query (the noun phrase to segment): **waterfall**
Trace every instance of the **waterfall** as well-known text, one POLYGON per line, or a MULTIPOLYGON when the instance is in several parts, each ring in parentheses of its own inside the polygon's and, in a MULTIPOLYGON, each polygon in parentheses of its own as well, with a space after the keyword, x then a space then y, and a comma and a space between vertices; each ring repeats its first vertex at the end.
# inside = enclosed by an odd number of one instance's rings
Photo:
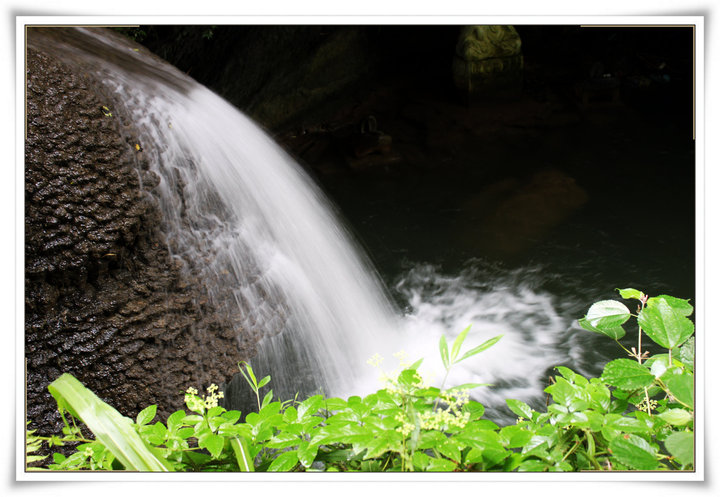
POLYGON ((99 31, 77 28, 59 42, 55 39, 53 51, 90 58, 99 77, 129 118, 152 171, 162 178, 157 189, 166 235, 172 255, 183 264, 197 266, 212 298, 229 292, 242 311, 241 326, 245 332, 262 334, 257 355, 251 362, 258 374, 272 374, 274 389, 291 398, 296 391, 346 392, 355 383, 375 345, 397 335, 398 319, 377 277, 329 206, 328 200, 304 171, 254 122, 221 98, 168 64, 132 50, 127 44, 99 31))
POLYGON ((505 335, 498 347, 484 353, 482 360, 461 365, 452 378, 460 382, 499 382, 506 389, 477 395, 500 404, 505 393, 527 399, 540 393, 546 368, 562 360, 555 348, 571 321, 557 314, 551 298, 515 281, 488 282, 481 291, 461 277, 447 277, 435 271, 418 268, 397 284, 411 305, 404 317, 396 310, 379 278, 340 221, 330 202, 299 165, 248 117, 205 87, 143 49, 135 49, 120 37, 100 30, 50 28, 33 36, 32 43, 95 74, 129 121, 151 170, 161 178, 155 190, 163 217, 163 229, 171 254, 181 265, 200 274, 213 301, 233 304, 243 332, 259 335, 258 352, 250 361, 260 377, 270 373, 276 397, 292 398, 296 392, 307 394, 322 391, 329 395, 361 394, 379 387, 366 360, 375 353, 388 357, 404 348, 414 360, 424 356, 428 370, 438 373, 437 341, 443 332, 451 339, 469 324, 475 325, 467 345, 475 345, 497 334, 505 335))

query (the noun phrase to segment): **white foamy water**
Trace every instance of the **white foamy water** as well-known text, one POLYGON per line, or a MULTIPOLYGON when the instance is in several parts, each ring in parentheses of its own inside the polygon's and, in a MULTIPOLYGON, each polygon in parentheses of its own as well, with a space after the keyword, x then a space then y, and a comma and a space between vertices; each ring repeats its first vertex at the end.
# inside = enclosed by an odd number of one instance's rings
POLYGON ((425 357, 421 371, 427 377, 436 377, 438 385, 446 373, 437 350, 441 335, 445 333, 449 348, 460 332, 471 326, 459 355, 499 335, 503 337, 490 348, 453 366, 448 377, 446 386, 468 383, 487 383, 494 386, 478 388, 472 391, 472 397, 488 405, 504 406, 506 397, 527 400, 539 399, 547 382, 547 369, 567 362, 568 357, 561 346, 572 320, 560 315, 554 304, 553 296, 532 288, 531 284, 538 276, 530 269, 490 273, 472 267, 453 275, 446 275, 433 266, 423 265, 410 270, 397 284, 397 289, 407 300, 410 308, 404 319, 405 342, 411 361, 415 357, 425 357))

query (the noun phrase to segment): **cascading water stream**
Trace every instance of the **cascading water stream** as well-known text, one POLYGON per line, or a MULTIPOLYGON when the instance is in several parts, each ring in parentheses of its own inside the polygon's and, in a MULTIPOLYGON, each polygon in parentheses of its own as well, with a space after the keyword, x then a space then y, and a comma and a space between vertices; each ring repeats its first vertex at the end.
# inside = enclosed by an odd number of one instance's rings
POLYGON ((411 271, 399 286, 413 310, 404 318, 395 309, 378 277, 337 219, 327 199, 301 168, 247 117, 212 92, 157 58, 135 51, 117 37, 94 30, 80 29, 34 38, 33 42, 69 61, 80 61, 85 69, 91 66, 129 118, 152 170, 162 179, 156 191, 164 219, 163 230, 174 258, 202 275, 212 299, 235 302, 244 331, 263 335, 253 365, 260 375, 271 374, 276 395, 291 399, 295 392, 310 393, 320 389, 331 395, 361 394, 377 387, 374 371, 364 362, 376 352, 386 357, 404 348, 413 360, 424 356, 428 372, 441 374, 436 344, 441 333, 447 333, 450 339, 468 325, 474 326, 467 345, 475 345, 497 334, 506 335, 495 348, 456 368, 451 382, 496 382, 504 389, 479 391, 478 397, 499 403, 509 392, 518 398, 536 397, 542 390, 541 379, 548 367, 561 361, 556 344, 571 325, 554 310, 551 298, 514 281, 501 281, 479 290, 460 277, 447 277, 423 268, 411 271))

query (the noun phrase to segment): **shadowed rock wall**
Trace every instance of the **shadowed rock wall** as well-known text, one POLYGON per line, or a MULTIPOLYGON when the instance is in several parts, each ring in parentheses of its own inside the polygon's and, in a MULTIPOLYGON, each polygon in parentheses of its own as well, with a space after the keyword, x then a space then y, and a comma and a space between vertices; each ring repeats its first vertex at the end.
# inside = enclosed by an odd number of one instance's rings
POLYGON ((47 385, 63 373, 70 373, 125 415, 133 416, 148 404, 158 404, 161 417, 181 407, 183 390, 192 385, 199 389, 228 380, 237 369, 237 361, 253 356, 255 339, 245 332, 243 342, 237 343, 238 328, 233 317, 207 308, 209 302, 199 281, 172 261, 161 233, 161 220, 150 190, 158 184, 157 176, 147 171, 128 138, 131 132, 120 124, 123 116, 111 115, 103 107, 116 108, 89 76, 29 47, 27 58, 27 127, 25 177, 25 341, 27 393, 27 415, 41 435, 56 431, 61 423, 47 385))

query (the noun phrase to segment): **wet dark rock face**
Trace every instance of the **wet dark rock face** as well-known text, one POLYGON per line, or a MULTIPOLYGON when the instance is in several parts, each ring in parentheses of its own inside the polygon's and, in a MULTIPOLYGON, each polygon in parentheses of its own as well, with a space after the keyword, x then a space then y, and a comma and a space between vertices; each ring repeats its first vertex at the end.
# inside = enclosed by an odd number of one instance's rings
POLYGON ((160 417, 182 407, 182 392, 190 385, 199 389, 229 380, 237 367, 237 361, 252 356, 254 339, 247 334, 244 343, 237 343, 238 328, 232 316, 212 312, 201 284, 170 258, 161 230, 160 217, 151 192, 159 179, 146 169, 118 115, 110 115, 108 108, 116 109, 90 77, 30 47, 27 58, 27 129, 25 179, 25 339, 28 418, 41 434, 57 433, 60 421, 54 400, 47 391, 47 385, 63 373, 70 373, 125 415, 132 416, 149 404, 158 404, 160 417))

